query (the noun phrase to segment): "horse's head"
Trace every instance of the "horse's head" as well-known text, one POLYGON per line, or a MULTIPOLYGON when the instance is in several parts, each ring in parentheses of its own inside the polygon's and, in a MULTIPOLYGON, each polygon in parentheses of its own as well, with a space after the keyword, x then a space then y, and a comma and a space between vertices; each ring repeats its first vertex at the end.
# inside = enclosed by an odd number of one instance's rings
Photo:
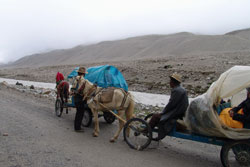
POLYGON ((84 96, 84 99, 88 98, 90 96, 96 91, 97 87, 98 86, 94 84, 87 80, 85 80, 80 86, 79 90, 78 88, 78 93, 84 96))

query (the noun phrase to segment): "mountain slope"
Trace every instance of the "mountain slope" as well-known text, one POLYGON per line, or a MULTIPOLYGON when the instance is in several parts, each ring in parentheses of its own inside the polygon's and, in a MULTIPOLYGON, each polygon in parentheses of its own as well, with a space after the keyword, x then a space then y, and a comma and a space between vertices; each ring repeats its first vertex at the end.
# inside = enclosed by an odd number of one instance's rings
POLYGON ((230 32, 225 35, 235 35, 240 37, 244 39, 250 40, 250 28, 246 29, 240 30, 230 32))
POLYGON ((74 64, 95 63, 115 61, 121 61, 142 59, 149 58, 165 58, 169 56, 191 55, 202 54, 212 54, 218 52, 233 52, 250 51, 250 28, 245 30, 234 31, 223 35, 196 35, 186 32, 168 35, 152 35, 142 36, 113 41, 107 41, 85 46, 79 46, 69 49, 52 51, 47 53, 43 53, 27 56, 20 59, 10 65, 14 67, 46 66, 74 64))

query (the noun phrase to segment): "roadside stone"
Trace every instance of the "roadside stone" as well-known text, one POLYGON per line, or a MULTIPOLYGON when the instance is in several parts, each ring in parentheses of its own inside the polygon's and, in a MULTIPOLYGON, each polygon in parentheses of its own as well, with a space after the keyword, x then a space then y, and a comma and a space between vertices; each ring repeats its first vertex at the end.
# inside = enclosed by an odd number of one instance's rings
POLYGON ((49 90, 44 90, 43 93, 44 94, 48 95, 49 94, 52 92, 49 90))
POLYGON ((8 83, 6 81, 2 81, 4 82, 0 83, 6 86, 8 86, 8 83))
POLYGON ((8 136, 8 133, 3 133, 3 136, 8 136))
POLYGON ((23 84, 18 82, 17 80, 16 85, 24 86, 23 85, 23 84))

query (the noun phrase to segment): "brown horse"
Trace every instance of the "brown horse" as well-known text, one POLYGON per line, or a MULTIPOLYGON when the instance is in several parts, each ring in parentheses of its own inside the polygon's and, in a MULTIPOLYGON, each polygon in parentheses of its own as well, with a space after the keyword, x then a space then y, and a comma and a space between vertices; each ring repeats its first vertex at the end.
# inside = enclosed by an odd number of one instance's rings
MULTIPOLYGON (((134 101, 132 96, 129 92, 125 92, 123 89, 119 88, 112 88, 111 93, 108 93, 109 96, 102 98, 104 93, 103 92, 104 89, 95 85, 93 85, 90 81, 86 80, 80 85, 79 93, 82 94, 87 101, 88 106, 91 110, 93 114, 94 118, 95 125, 94 129, 93 136, 96 137, 99 135, 99 128, 98 115, 98 111, 117 110, 117 115, 120 117, 124 115, 126 116, 126 120, 130 120, 133 116, 134 108, 134 101)), ((110 139, 110 142, 115 142, 115 141, 118 137, 124 125, 124 122, 119 119, 119 127, 117 131, 114 136, 110 139)))
MULTIPOLYGON (((60 81, 58 85, 57 86, 57 98, 60 98, 62 103, 62 105, 63 105, 68 102, 69 94, 69 83, 65 81, 60 81)), ((62 107, 61 109, 63 109, 62 107)))

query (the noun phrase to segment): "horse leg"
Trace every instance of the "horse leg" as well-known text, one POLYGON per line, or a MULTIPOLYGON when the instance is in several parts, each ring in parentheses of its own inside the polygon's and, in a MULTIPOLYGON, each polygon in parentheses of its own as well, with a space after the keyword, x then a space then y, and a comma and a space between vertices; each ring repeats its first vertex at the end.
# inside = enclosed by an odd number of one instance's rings
MULTIPOLYGON (((133 116, 132 117, 132 113, 127 112, 125 113, 126 115, 126 121, 130 120, 133 116)), ((126 130, 126 136, 129 137, 130 132, 130 128, 128 127, 126 130)))
POLYGON ((69 84, 67 84, 69 83, 65 84, 63 89, 65 101, 67 103, 68 102, 69 94, 69 84))
POLYGON ((98 137, 99 133, 99 126, 98 115, 98 111, 94 109, 91 109, 94 117, 94 124, 95 124, 94 128, 93 137, 98 137))
POLYGON ((65 86, 64 91, 64 95, 66 107, 66 114, 68 114, 68 108, 67 104, 68 102, 69 92, 67 86, 65 86))
MULTIPOLYGON (((133 115, 134 109, 134 105, 135 105, 133 100, 131 98, 130 103, 128 107, 125 111, 126 119, 127 121, 134 117, 133 115)), ((130 132, 130 128, 127 128, 126 135, 127 133, 127 137, 129 137, 130 132)))
POLYGON ((63 107, 64 105, 64 99, 63 95, 64 97, 62 90, 60 93, 60 97, 62 104, 63 107))
MULTIPOLYGON (((119 127, 117 131, 114 136, 110 139, 110 142, 115 142, 115 141, 118 137, 121 131, 124 126, 124 122, 121 120, 119 120, 119 127)), ((118 116, 120 116, 121 117, 124 112, 125 111, 121 110, 119 111, 118 112, 118 116)))

